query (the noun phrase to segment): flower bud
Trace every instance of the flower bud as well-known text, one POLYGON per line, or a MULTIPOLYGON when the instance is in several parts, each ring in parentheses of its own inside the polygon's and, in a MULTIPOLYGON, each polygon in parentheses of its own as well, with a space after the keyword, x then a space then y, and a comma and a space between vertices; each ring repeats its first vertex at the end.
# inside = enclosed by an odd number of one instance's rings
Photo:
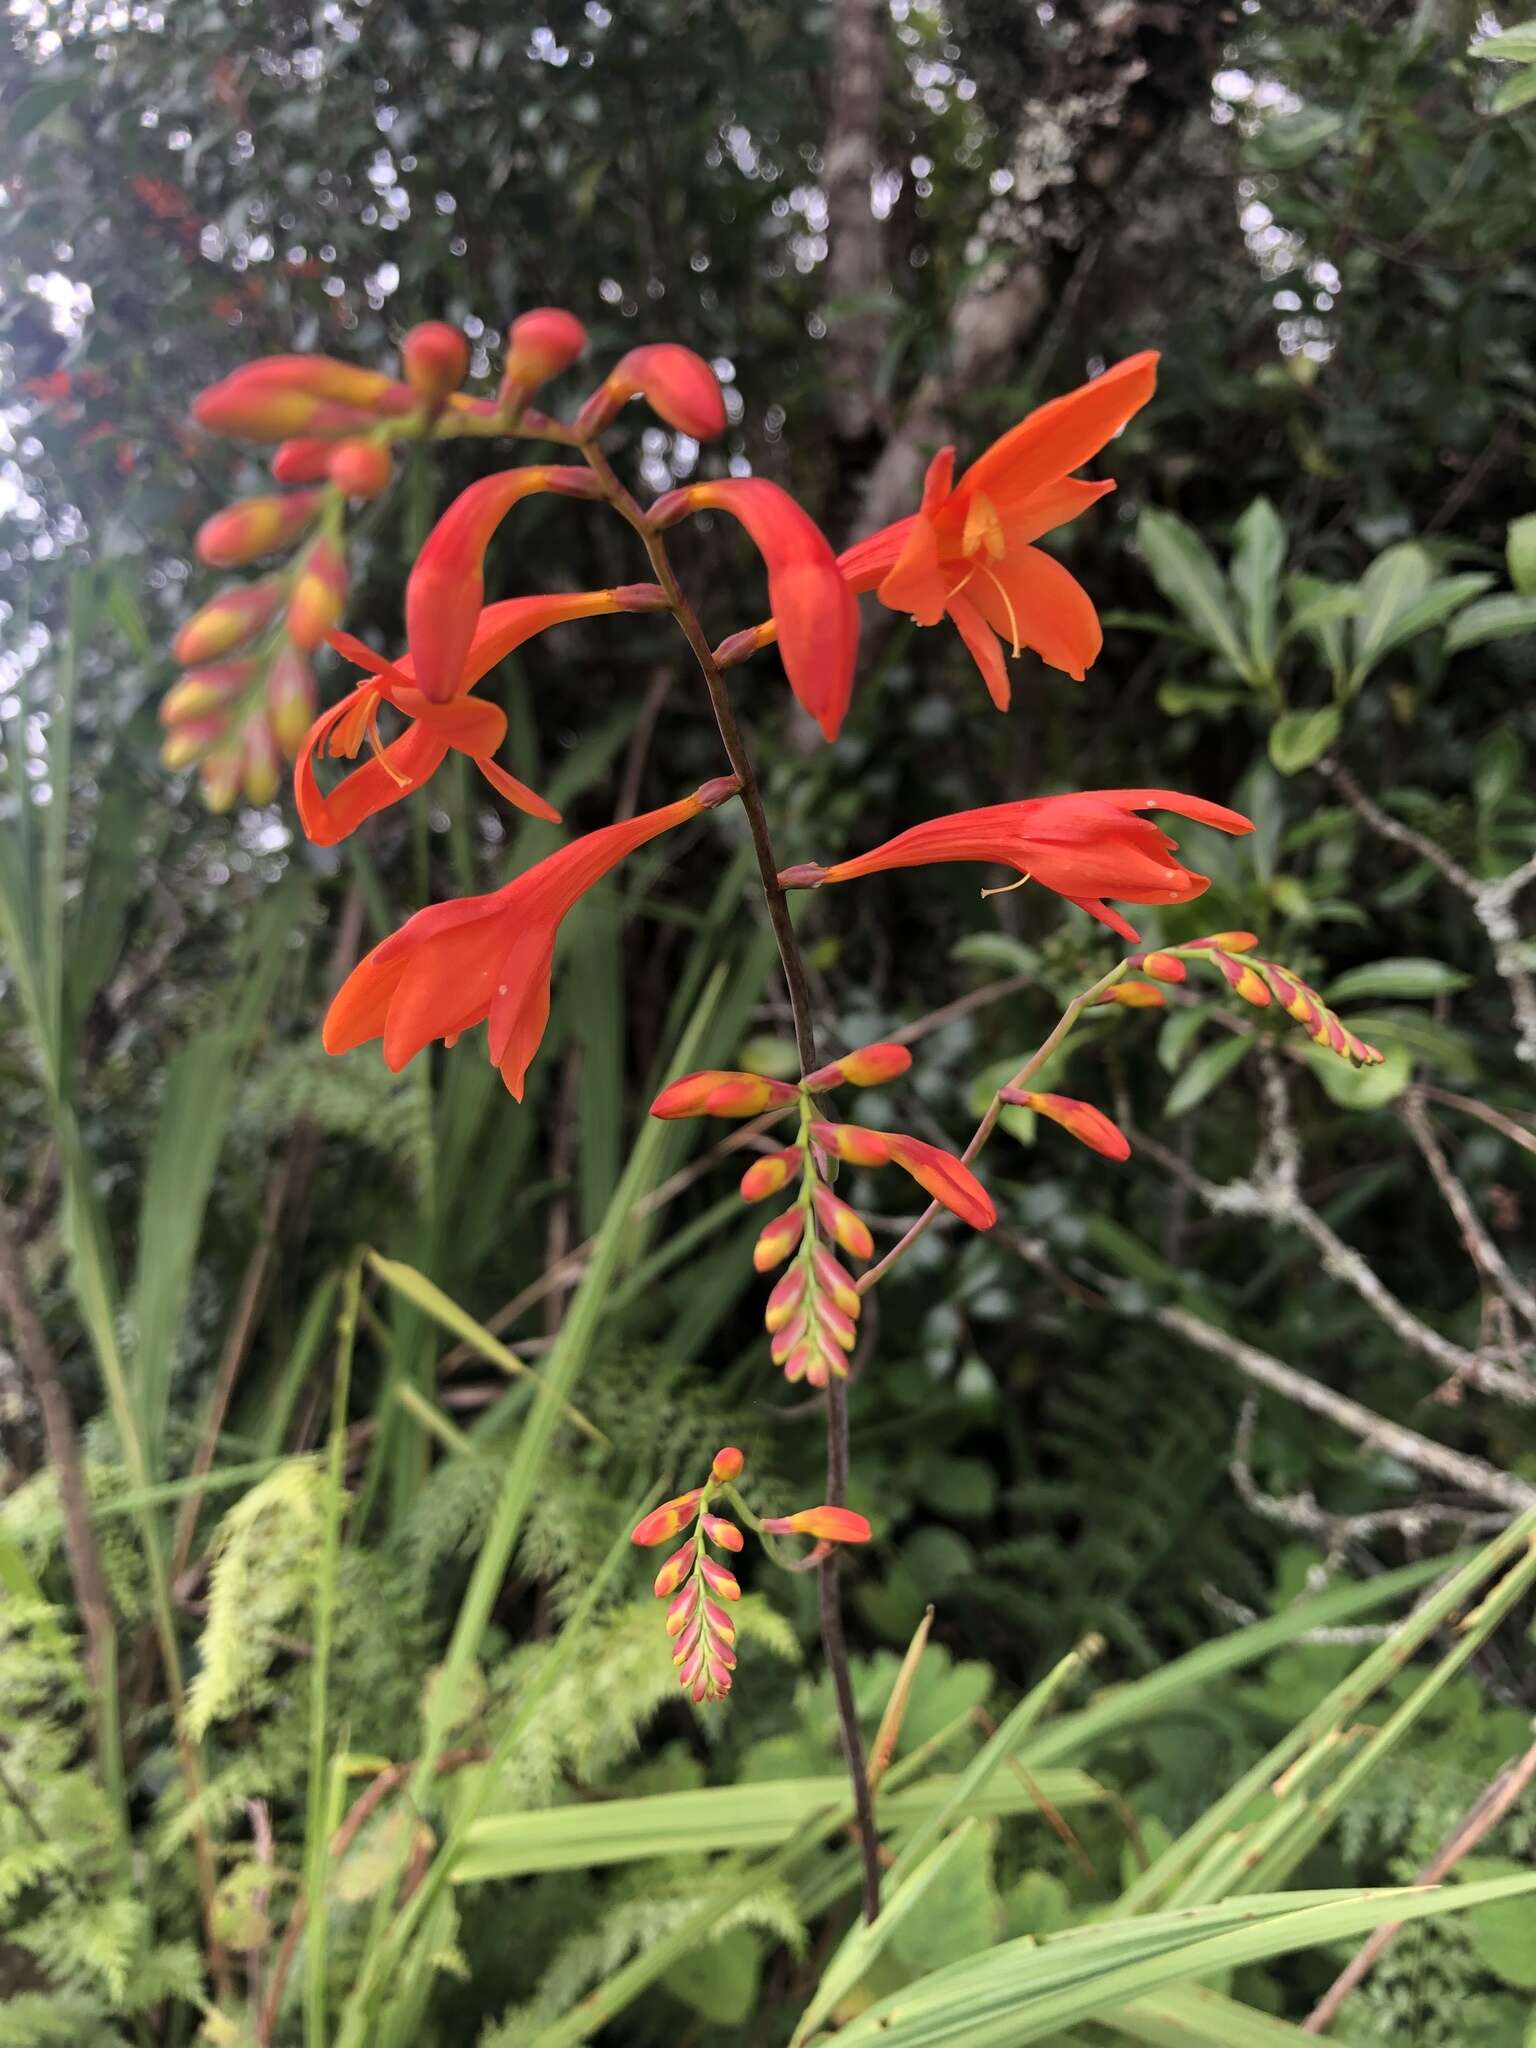
POLYGON ((775 1365, 784 1365, 792 1354, 805 1340, 809 1326, 809 1318, 803 1306, 772 1336, 770 1347, 770 1358, 775 1365))
POLYGON ((787 1084, 741 1071, 705 1070, 681 1078, 662 1091, 651 1105, 650 1114, 663 1120, 705 1115, 729 1118, 749 1118, 770 1107, 786 1107, 797 1099, 796 1090, 787 1084))
MULTIPOLYGON (((683 1587, 670 1602, 665 1619, 666 1632, 669 1636, 676 1637, 685 1631, 699 1604, 699 1592, 697 1584, 690 1578, 689 1583, 683 1587)), ((690 1545, 684 1553, 692 1560, 692 1550, 690 1545)))
MULTIPOLYGON (((202 720, 214 714, 223 714, 251 683, 258 671, 255 660, 243 659, 207 665, 190 670, 164 695, 159 707, 159 719, 166 727, 175 727, 191 720, 202 720)), ((187 765, 185 760, 169 765, 187 765)))
POLYGON ((305 652, 312 651, 339 622, 345 601, 347 582, 345 563, 335 544, 328 538, 320 538, 308 552, 295 582, 286 621, 287 633, 294 645, 305 652))
POLYGON ((1165 997, 1160 989, 1148 983, 1123 981, 1113 985, 1096 998, 1093 1006, 1111 1005, 1129 1008, 1153 1008, 1165 1006, 1165 997))
POLYGON ((583 352, 587 339, 586 330, 575 316, 560 308, 544 307, 519 315, 511 324, 502 388, 502 403, 518 404, 547 380, 557 375, 583 352))
POLYGON ((814 1196, 817 1219, 824 1231, 845 1251, 858 1258, 867 1260, 873 1256, 874 1246, 870 1231, 861 1217, 822 1183, 817 1186, 814 1196))
POLYGON ((794 1315, 805 1290, 806 1276, 803 1265, 796 1263, 776 1282, 768 1297, 764 1317, 765 1326, 771 1334, 784 1328, 794 1315))
POLYGON ((245 644, 270 623, 282 601, 285 588, 279 578, 266 578, 254 583, 227 586, 181 626, 173 644, 173 657, 184 667, 214 661, 245 644))
POLYGON ((319 512, 324 493, 316 489, 281 495, 267 495, 237 501, 203 523, 196 536, 195 550, 201 562, 216 567, 236 567, 290 545, 305 529, 319 512))
POLYGON ((258 441, 279 441, 304 433, 337 435, 367 427, 376 418, 409 412, 416 404, 415 393, 381 373, 322 356, 290 355, 258 359, 202 392, 192 403, 193 416, 205 429, 258 441))
POLYGON ((801 1154, 798 1148, 791 1148, 759 1158, 745 1172, 740 1183, 740 1193, 745 1201, 754 1202, 768 1197, 780 1191, 800 1168, 801 1154))
POLYGON ((1252 950, 1258 943, 1257 935, 1250 932, 1240 931, 1229 931, 1206 936, 1196 940, 1185 942, 1184 950, 1200 950, 1219 949, 1232 953, 1240 953, 1252 950))
POLYGON ((656 1597, 663 1598, 673 1594, 692 1570, 695 1555, 694 1546, 690 1541, 671 1555, 660 1568, 654 1580, 653 1590, 656 1597))
POLYGON ((816 1318, 823 1331, 843 1350, 851 1353, 855 1347, 857 1336, 855 1318, 829 1299, 819 1298, 816 1305, 816 1318))
POLYGON ((1165 952, 1154 951, 1130 956, 1130 964, 1155 981, 1181 985, 1187 978, 1187 968, 1184 962, 1175 955, 1165 952))
POLYGON ((741 1596, 741 1588, 734 1574, 725 1566, 708 1557, 700 1557, 698 1571, 709 1590, 719 1598, 737 1602, 741 1596))
POLYGON ((1247 962, 1231 958, 1221 951, 1212 950, 1209 956, 1235 993, 1243 1000, 1255 1007, 1268 1007, 1272 1000, 1270 989, 1261 975, 1247 962))
POLYGON ((818 1285, 834 1303, 856 1320, 861 1311, 862 1298, 852 1278, 825 1246, 817 1245, 812 1255, 812 1261, 818 1285))
POLYGON ((280 649, 269 671, 266 687, 268 714, 281 749, 290 759, 296 756, 315 717, 317 695, 314 677, 307 660, 299 649, 289 644, 280 649))
POLYGON ((721 1517, 705 1514, 701 1524, 707 1540, 717 1546, 733 1552, 741 1552, 745 1540, 735 1524, 721 1517))
POLYGON ((577 415, 576 431, 585 438, 602 430, 632 396, 642 395, 661 420, 698 440, 713 439, 725 431, 726 415, 719 383, 711 367, 692 351, 677 344, 647 344, 627 352, 577 415))
POLYGON ((783 1263, 799 1243, 804 1227, 804 1210, 795 1205, 766 1226, 757 1239, 753 1254, 754 1268, 759 1272, 766 1272, 783 1263))
POLYGON ((274 479, 281 484, 290 485, 314 483, 326 479, 336 443, 329 439, 301 437, 283 441, 274 453, 271 464, 274 479))
POLYGON ((234 804, 239 793, 241 780, 241 757, 238 748, 228 747, 209 754, 203 760, 199 770, 202 798, 207 809, 216 814, 227 812, 234 804))
POLYGON ((734 1481, 743 1470, 745 1461, 743 1452, 735 1446, 726 1446, 717 1451, 711 1464, 711 1477, 722 1484, 734 1481))
POLYGON ((868 1542, 871 1537, 871 1528, 866 1518, 846 1508, 823 1505, 783 1517, 763 1519, 761 1527, 771 1534, 802 1534, 833 1542, 868 1542))
POLYGON ((858 1049, 805 1077, 804 1085, 814 1092, 823 1092, 844 1085, 863 1087, 879 1085, 909 1070, 912 1064, 912 1055, 906 1047, 892 1043, 876 1043, 858 1049))
POLYGON ((1119 1161, 1130 1156, 1130 1143, 1114 1122, 1093 1105, 1061 1095, 1004 1088, 998 1092, 1004 1102, 1028 1108, 1058 1123, 1084 1145, 1106 1157, 1119 1161))
POLYGON ((275 737, 266 718, 260 715, 248 720, 243 736, 240 758, 241 781, 248 800, 259 807, 270 804, 276 796, 282 780, 282 759, 275 737))
POLYGON ((696 1488, 663 1504, 643 1517, 632 1532, 631 1541, 642 1547, 652 1547, 667 1540, 692 1522, 698 1512, 703 1489, 696 1488))
POLYGON ((178 720, 169 730, 161 748, 161 763, 170 773, 178 772, 207 757, 228 738, 228 724, 224 715, 206 714, 199 717, 189 717, 178 720))
POLYGON ((429 402, 438 402, 461 384, 467 374, 470 361, 470 345, 461 331, 446 322, 430 321, 416 325, 406 334, 401 349, 401 358, 406 380, 414 391, 429 402))
POLYGON ((393 459, 388 449, 379 443, 368 440, 348 440, 337 445, 330 457, 327 473, 331 482, 351 499, 370 499, 383 493, 392 481, 394 470, 393 459))

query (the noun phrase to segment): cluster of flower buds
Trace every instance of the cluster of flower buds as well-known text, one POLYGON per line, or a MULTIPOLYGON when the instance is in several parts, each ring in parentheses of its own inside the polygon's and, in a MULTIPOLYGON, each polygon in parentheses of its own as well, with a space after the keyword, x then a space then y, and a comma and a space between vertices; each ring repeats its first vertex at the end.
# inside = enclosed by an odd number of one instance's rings
POLYGON ((813 1559, 835 1543, 867 1542, 871 1534, 868 1520, 848 1509, 825 1505, 777 1518, 757 1518, 734 1486, 744 1467, 744 1453, 732 1446, 716 1452, 707 1482, 649 1512, 634 1528, 631 1540, 640 1547, 656 1547, 691 1527, 693 1534, 663 1563, 654 1580, 655 1597, 667 1601, 665 1625, 682 1689, 698 1704, 721 1700, 731 1689, 736 1663, 736 1627, 728 1609, 742 1597, 736 1573, 708 1552, 740 1553, 744 1544, 740 1521, 760 1536, 807 1535, 817 1539, 813 1559), (716 1512, 721 1505, 731 1507, 739 1522, 716 1512))
POLYGON ((237 570, 275 554, 293 555, 282 568, 220 592, 181 628, 173 652, 187 672, 162 701, 163 761, 174 770, 198 764, 205 801, 212 810, 226 810, 242 792, 254 803, 271 802, 280 786, 283 759, 295 759, 315 717, 316 689, 308 658, 341 620, 349 582, 340 538, 343 502, 377 497, 392 482, 391 438, 420 430, 469 370, 469 347, 462 333, 442 322, 427 322, 411 330, 402 346, 403 381, 323 356, 274 356, 250 363, 199 395, 191 411, 204 429, 275 446, 271 465, 275 483, 288 488, 238 500, 206 520, 196 536, 196 554, 208 566, 237 570))
POLYGON ((1149 980, 1115 985, 1099 1000, 1128 1002, 1138 990, 1137 1004, 1149 1007, 1163 1000, 1153 983, 1182 984, 1188 977, 1187 961, 1214 965, 1235 995, 1253 1007, 1264 1009, 1276 1004, 1300 1024, 1313 1043, 1360 1067, 1381 1064, 1384 1054, 1350 1030, 1307 983, 1291 969, 1252 954, 1258 937, 1250 932, 1236 931, 1215 934, 1175 946, 1132 953, 1128 963, 1149 980))
POLYGON ((905 1134, 827 1121, 818 1114, 818 1098, 841 1086, 866 1087, 882 1084, 909 1070, 912 1055, 899 1044, 877 1043, 856 1050, 792 1084, 745 1072, 710 1070, 686 1076, 667 1087, 651 1106, 653 1116, 743 1118, 799 1108, 800 1127, 794 1144, 756 1159, 743 1175, 739 1190, 748 1203, 766 1199, 798 1182, 794 1204, 763 1227, 754 1250, 755 1268, 764 1274, 792 1261, 769 1294, 765 1314, 773 1361, 789 1379, 820 1387, 846 1374, 862 1303, 859 1287, 836 1253, 867 1261, 875 1250, 868 1224, 831 1186, 838 1162, 867 1167, 895 1164, 909 1174, 928 1195, 980 1231, 997 1220, 993 1202, 965 1164, 937 1147, 905 1134))

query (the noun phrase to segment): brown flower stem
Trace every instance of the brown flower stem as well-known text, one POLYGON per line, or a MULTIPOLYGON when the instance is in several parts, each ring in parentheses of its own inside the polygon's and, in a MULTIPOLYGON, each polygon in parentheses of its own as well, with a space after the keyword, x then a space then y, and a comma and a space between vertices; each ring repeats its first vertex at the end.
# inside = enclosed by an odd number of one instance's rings
MULTIPOLYGON (((1073 1029, 1081 1013, 1124 976, 1130 962, 1123 960, 1069 1003, 1049 1035, 1004 1086, 1010 1089, 1024 1088, 1073 1029)), ((857 1284, 860 1294, 868 1291, 891 1269, 944 1211, 943 1205, 934 1201, 882 1259, 860 1276, 857 1284)), ((978 1155, 996 1126, 1003 1106, 1002 1091, 997 1091, 961 1157, 967 1166, 978 1155)))
MULTIPOLYGON (((604 495, 643 541, 654 572, 702 673, 727 759, 740 784, 740 800, 749 825, 764 901, 781 961, 802 1075, 813 1071, 818 1063, 809 982, 785 895, 777 880, 779 867, 755 769, 731 705, 727 685, 704 630, 671 565, 664 539, 620 480, 596 440, 582 440, 581 451, 603 488, 604 495)), ((863 1877, 864 1912, 871 1922, 879 1915, 881 1873, 879 1843, 843 1628, 835 1552, 818 1567, 818 1605, 823 1648, 833 1680, 842 1750, 854 1797, 863 1877)), ((826 1388, 828 1504, 845 1504, 849 1458, 848 1416, 844 1387, 834 1379, 826 1388)))

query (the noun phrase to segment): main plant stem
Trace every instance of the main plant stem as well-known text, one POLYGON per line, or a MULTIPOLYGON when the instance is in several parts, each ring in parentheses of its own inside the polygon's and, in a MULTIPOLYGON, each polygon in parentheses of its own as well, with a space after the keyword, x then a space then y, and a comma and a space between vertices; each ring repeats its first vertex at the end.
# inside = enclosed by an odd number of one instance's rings
MULTIPOLYGON (((643 541, 657 581, 701 671, 725 753, 740 784, 740 800, 748 823, 765 903, 783 969, 801 1072, 810 1073, 818 1063, 808 978, 786 899, 777 879, 779 867, 755 769, 729 700, 728 689, 705 632, 671 565, 663 537, 619 479, 595 439, 578 443, 609 501, 643 541)), ((818 1566, 818 1608, 824 1653, 833 1679, 842 1750, 852 1786, 861 1856, 864 1916, 872 1922, 880 1911, 881 1868, 872 1797, 854 1697, 838 1587, 836 1550, 818 1566)), ((828 1503, 840 1507, 846 1500, 849 1460, 849 1429, 844 1385, 834 1377, 826 1389, 828 1503)))

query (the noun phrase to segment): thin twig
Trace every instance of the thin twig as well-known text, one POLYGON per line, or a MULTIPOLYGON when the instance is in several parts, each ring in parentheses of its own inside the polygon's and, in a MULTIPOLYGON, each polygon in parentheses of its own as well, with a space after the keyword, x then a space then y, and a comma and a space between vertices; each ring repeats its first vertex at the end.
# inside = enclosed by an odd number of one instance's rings
MULTIPOLYGON (((1512 1806, 1536 1776, 1536 1742, 1517 1760, 1504 1768, 1493 1780, 1451 1835, 1413 1880, 1415 1885, 1437 1884, 1503 1820, 1512 1806)), ((1405 1923, 1392 1923, 1377 1928, 1337 1978, 1301 2026, 1306 2033, 1321 2034, 1328 2029, 1351 1992, 1364 1980, 1405 1923)))
POLYGON ((1410 1087, 1399 1104, 1399 1115, 1425 1160, 1438 1187, 1457 1224, 1466 1253, 1486 1286, 1513 1307, 1536 1329, 1536 1294, 1514 1274, 1474 1209, 1465 1187, 1452 1171, 1425 1110, 1423 1090, 1410 1087))
POLYGON ((1522 931, 1513 906, 1518 893, 1536 880, 1536 853, 1500 879, 1481 882, 1435 841, 1382 810, 1339 762, 1326 758, 1318 767, 1359 817, 1380 837, 1427 860, 1453 888, 1466 897, 1493 948, 1495 970, 1508 988, 1517 1028, 1515 1052, 1519 1060, 1536 1065, 1536 977, 1524 960, 1522 931))
MULTIPOLYGON (((1082 1012, 1125 974, 1128 962, 1120 962, 1090 987, 1072 999, 1045 1040, 1004 1086, 1010 1089, 1022 1089, 1069 1034, 1082 1012)), ((861 1275, 857 1283, 860 1293, 867 1293, 905 1254, 945 1211, 943 1205, 933 1201, 893 1248, 883 1258, 861 1275)), ((980 1152, 995 1127, 1004 1105, 1001 1090, 997 1091, 960 1158, 968 1166, 980 1152)))

